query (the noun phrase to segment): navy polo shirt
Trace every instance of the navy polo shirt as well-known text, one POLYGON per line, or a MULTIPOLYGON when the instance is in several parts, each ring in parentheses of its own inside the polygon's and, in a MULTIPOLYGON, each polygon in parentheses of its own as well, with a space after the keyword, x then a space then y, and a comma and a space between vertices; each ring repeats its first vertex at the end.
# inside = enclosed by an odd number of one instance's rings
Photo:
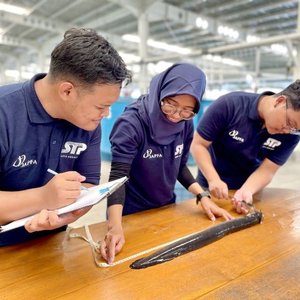
MULTIPOLYGON (((201 119, 197 127, 197 131, 201 137, 208 141, 212 142, 209 149, 214 167, 222 180, 227 183, 229 189, 239 189, 247 179, 260 165, 266 157, 277 165, 283 165, 287 160, 298 143, 300 138, 299 136, 288 134, 269 134, 265 128, 263 128, 263 123, 258 114, 258 104, 259 98, 263 95, 272 95, 275 93, 269 92, 258 94, 242 92, 232 92, 221 97, 210 105, 201 119)), ((207 187, 207 182, 200 170, 198 172, 198 181, 202 186, 207 187)))
POLYGON ((110 136, 110 140, 112 147, 112 161, 131 164, 130 176, 129 180, 126 184, 126 196, 123 211, 123 215, 134 213, 140 211, 163 206, 175 202, 175 198, 174 189, 180 168, 185 165, 188 159, 190 145, 192 140, 193 132, 193 121, 185 121, 184 130, 178 134, 174 141, 167 145, 161 145, 152 140, 150 135, 149 128, 141 118, 137 110, 132 106, 123 113, 115 123, 110 136))
MULTIPOLYGON (((44 186, 53 176, 46 171, 50 168, 60 173, 67 171, 74 170, 86 177, 86 183, 98 184, 100 177, 100 142, 101 136, 100 127, 93 131, 88 131, 81 129, 66 121, 52 118, 44 109, 39 100, 34 88, 34 82, 39 79, 43 78, 46 74, 38 74, 29 81, 21 83, 0 87, 0 191, 17 191, 44 186)), ((0 245, 3 238, 4 234, 0 234, 0 245)), ((13 231, 6 233, 9 234, 15 232, 13 231)))

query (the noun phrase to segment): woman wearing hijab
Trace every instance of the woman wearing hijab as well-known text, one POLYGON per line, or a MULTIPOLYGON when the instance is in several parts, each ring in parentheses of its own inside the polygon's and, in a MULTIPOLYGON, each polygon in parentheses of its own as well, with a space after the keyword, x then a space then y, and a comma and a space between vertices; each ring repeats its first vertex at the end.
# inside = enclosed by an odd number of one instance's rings
POLYGON ((204 93, 206 82, 205 75, 199 68, 190 64, 182 63, 173 65, 165 71, 155 76, 150 83, 149 93, 140 97, 137 101, 128 106, 115 123, 110 136, 110 140, 112 147, 112 161, 109 181, 125 176, 129 176, 129 182, 108 198, 108 231, 104 239, 101 243, 101 255, 111 264, 114 260, 115 254, 121 250, 125 242, 122 226, 122 216, 149 209, 161 207, 175 202, 176 196, 174 192, 175 185, 177 180, 189 191, 194 194, 205 212, 211 220, 215 220, 215 216, 222 216, 227 220, 232 218, 230 214, 216 205, 210 198, 209 193, 203 191, 190 172, 186 164, 188 159, 190 146, 194 130, 192 118, 199 112, 200 102, 204 93))

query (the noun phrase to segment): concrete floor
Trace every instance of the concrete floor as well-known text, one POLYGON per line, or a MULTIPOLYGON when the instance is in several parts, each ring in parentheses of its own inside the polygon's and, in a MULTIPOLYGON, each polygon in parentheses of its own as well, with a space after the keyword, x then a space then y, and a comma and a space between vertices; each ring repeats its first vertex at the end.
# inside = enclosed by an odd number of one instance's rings
MULTIPOLYGON (((269 185, 269 187, 285 188, 292 189, 300 189, 300 151, 296 150, 293 154, 287 163, 279 169, 273 180, 269 185)), ((106 199, 100 203, 96 205, 85 215, 75 222, 69 225, 72 227, 79 227, 104 221, 106 220, 106 199)), ((110 161, 102 161, 102 169, 101 182, 107 182, 110 170, 110 161)), ((178 184, 176 187, 176 192, 178 201, 185 199, 191 198, 191 194, 189 193, 183 188, 178 184)), ((190 166, 191 171, 195 175, 198 169, 194 166, 190 166)))

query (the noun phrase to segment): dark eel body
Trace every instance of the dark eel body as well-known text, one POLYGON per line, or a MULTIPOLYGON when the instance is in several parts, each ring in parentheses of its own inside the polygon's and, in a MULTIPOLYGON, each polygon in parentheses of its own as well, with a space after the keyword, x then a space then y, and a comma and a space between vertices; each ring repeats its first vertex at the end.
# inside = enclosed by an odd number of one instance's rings
POLYGON ((173 259, 181 255, 197 249, 202 247, 215 241, 220 239, 226 235, 243 229, 254 225, 262 222, 263 216, 261 212, 256 211, 256 212, 246 215, 245 217, 239 218, 224 222, 215 226, 194 234, 188 237, 180 239, 179 241, 175 242, 164 248, 148 256, 135 261, 129 266, 133 269, 140 269, 145 268, 168 261, 173 259))

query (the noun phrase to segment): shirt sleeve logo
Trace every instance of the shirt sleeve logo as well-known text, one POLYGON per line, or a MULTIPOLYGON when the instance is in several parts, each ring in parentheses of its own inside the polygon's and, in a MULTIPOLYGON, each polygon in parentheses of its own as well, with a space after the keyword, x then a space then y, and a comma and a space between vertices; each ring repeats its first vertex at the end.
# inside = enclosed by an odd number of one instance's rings
POLYGON ((281 145, 281 141, 279 141, 273 138, 268 138, 264 144, 263 143, 263 147, 271 150, 275 150, 273 149, 281 145))

